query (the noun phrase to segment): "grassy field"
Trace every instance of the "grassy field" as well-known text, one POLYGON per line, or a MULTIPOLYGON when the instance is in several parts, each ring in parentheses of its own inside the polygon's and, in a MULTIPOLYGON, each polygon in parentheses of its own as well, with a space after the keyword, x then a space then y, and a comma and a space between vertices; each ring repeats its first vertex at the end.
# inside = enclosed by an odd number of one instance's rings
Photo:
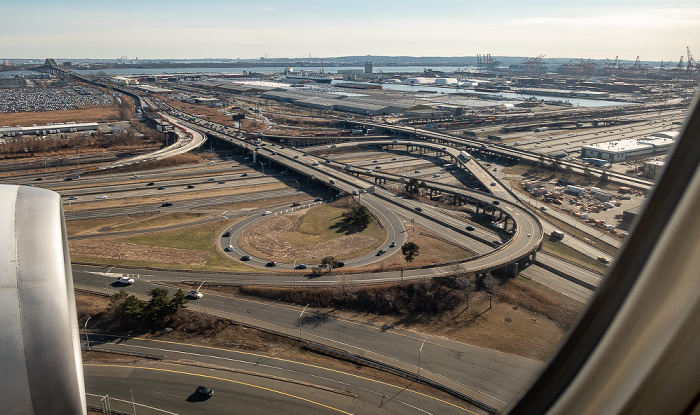
POLYGON ((570 260, 576 263, 596 270, 602 273, 607 273, 607 267, 599 262, 559 242, 553 241, 545 236, 543 243, 543 251, 557 255, 570 260))
POLYGON ((109 232, 115 232, 137 230, 156 228, 182 224, 202 219, 208 215, 204 213, 174 212, 172 213, 162 213, 154 217, 147 218, 143 220, 137 221, 119 226, 110 227, 109 232))
MULTIPOLYGON (((338 229, 337 225, 342 218, 342 214, 347 211, 345 208, 337 207, 327 204, 323 204, 311 209, 303 218, 296 229, 289 232, 285 235, 285 241, 295 246, 310 246, 325 242, 336 238, 344 233, 338 229)), ((385 237, 385 233, 376 221, 372 221, 369 226, 362 231, 362 233, 374 239, 378 240, 385 237)))
POLYGON ((217 236, 238 220, 229 220, 192 226, 180 229, 162 231, 117 238, 96 238, 89 241, 91 247, 104 247, 98 250, 105 253, 100 257, 82 254, 78 246, 81 241, 72 242, 71 252, 77 252, 71 259, 76 262, 107 263, 112 264, 118 261, 120 265, 156 267, 156 268, 175 269, 241 271, 255 271, 251 268, 232 259, 219 250, 217 236), (115 244, 123 243, 119 248, 124 252, 115 262, 115 244), (175 264, 158 258, 166 258, 177 255, 179 263, 175 264), (203 253, 206 253, 204 263, 200 263, 203 253))
POLYGON ((252 255, 271 260, 304 263, 317 263, 326 256, 333 256, 337 259, 353 258, 375 249, 386 240, 386 232, 374 220, 364 230, 348 230, 339 225, 342 213, 349 209, 351 202, 343 199, 330 204, 325 204, 268 218, 246 229, 239 239, 240 247, 252 255))

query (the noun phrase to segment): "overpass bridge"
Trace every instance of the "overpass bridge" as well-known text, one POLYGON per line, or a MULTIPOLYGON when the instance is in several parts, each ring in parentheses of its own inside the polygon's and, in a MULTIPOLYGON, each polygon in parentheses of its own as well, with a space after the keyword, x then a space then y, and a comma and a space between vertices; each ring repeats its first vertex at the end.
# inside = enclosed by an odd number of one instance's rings
MULTIPOLYGON (((463 148, 470 153, 493 154, 507 159, 524 160, 531 162, 537 162, 542 159, 554 161, 552 157, 498 144, 486 144, 480 141, 414 127, 361 121, 345 120, 345 124, 376 128, 376 130, 397 135, 407 136, 415 141, 427 141, 457 148, 463 148)), ((646 179, 638 178, 627 175, 590 166, 585 166, 590 172, 601 175, 604 171, 611 181, 624 185, 648 191, 653 187, 653 181, 646 179)), ((574 172, 585 173, 582 165, 557 159, 556 161, 565 168, 569 166, 574 172)))
MULTIPOLYGON (((508 241, 491 252, 462 262, 465 271, 480 274, 499 269, 512 269, 517 274, 521 262, 534 263, 536 253, 541 247, 544 235, 542 226, 537 218, 526 208, 519 205, 517 199, 508 189, 500 185, 494 186, 493 194, 468 190, 439 184, 431 184, 441 191, 450 193, 463 202, 471 201, 477 204, 477 208, 504 222, 504 226, 510 237, 508 241), (498 207, 493 200, 498 200, 498 207)), ((317 180, 341 193, 352 194, 354 190, 372 188, 375 184, 375 176, 352 171, 344 171, 341 164, 326 161, 314 165, 299 149, 283 146, 262 146, 245 139, 240 135, 229 135, 224 133, 222 128, 207 121, 206 126, 184 120, 192 120, 193 116, 170 108, 171 121, 185 128, 203 131, 210 136, 244 150, 252 154, 254 162, 271 167, 275 166, 294 171, 307 177, 308 180, 317 180)), ((459 149, 452 148, 429 142, 414 143, 405 141, 403 145, 443 152, 462 164, 482 180, 490 183, 494 178, 473 160, 465 162, 459 158, 459 149)), ((402 201, 397 201, 394 194, 383 189, 377 189, 373 195, 362 195, 363 199, 380 198, 386 203, 393 203, 405 208, 402 201)), ((443 226, 447 226, 464 234, 466 239, 470 237, 463 229, 457 229, 426 214, 422 214, 426 218, 443 226)), ((448 267, 437 267, 430 270, 429 275, 434 276, 450 273, 448 267)), ((401 143, 388 140, 362 141, 366 143, 376 143, 380 145, 393 145, 401 143)), ((160 109, 164 111, 161 103, 160 109)))

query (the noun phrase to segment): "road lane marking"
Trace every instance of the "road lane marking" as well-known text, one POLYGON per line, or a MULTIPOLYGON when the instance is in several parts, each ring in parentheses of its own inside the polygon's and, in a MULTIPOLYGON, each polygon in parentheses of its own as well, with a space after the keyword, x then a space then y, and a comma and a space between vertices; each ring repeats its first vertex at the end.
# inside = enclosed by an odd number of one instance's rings
POLYGON ((352 415, 352 413, 318 402, 298 396, 277 390, 261 386, 248 383, 220 377, 208 375, 187 372, 161 368, 156 368, 136 366, 113 365, 107 364, 85 364, 85 366, 96 367, 112 367, 121 368, 128 367, 134 369, 140 369, 150 371, 155 371, 200 377, 214 380, 218 380, 250 387, 267 391, 307 402, 345 414, 352 415))

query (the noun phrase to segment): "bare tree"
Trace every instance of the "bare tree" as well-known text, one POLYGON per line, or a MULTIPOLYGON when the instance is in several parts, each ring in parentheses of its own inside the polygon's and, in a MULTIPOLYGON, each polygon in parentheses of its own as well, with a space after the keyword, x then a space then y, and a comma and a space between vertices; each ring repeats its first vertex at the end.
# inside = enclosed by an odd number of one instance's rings
POLYGON ((497 292, 499 287, 499 283, 497 279, 493 277, 489 272, 486 277, 482 280, 484 290, 489 296, 489 309, 493 308, 492 307, 492 301, 493 297, 497 292))

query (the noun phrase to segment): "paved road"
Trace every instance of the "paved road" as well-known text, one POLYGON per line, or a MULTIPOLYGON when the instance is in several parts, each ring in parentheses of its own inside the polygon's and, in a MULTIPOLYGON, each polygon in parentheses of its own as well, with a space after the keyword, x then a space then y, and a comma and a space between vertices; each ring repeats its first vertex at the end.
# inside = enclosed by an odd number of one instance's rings
MULTIPOLYGON (((542 363, 519 357, 429 336, 421 355, 421 371, 423 375, 497 408, 504 408, 506 403, 515 399, 536 373, 542 363)), ((331 346, 406 369, 413 372, 417 372, 418 354, 424 336, 411 332, 390 327, 370 325, 336 316, 332 314, 317 316, 314 309, 308 308, 305 315, 316 318, 304 320, 302 327, 302 338, 331 346)), ((303 308, 264 300, 238 298, 204 289, 204 298, 189 305, 195 311, 199 310, 256 326, 263 327, 298 337, 301 312, 303 308)), ((177 281, 185 279, 206 279, 215 282, 216 275, 191 275, 173 272, 153 272, 148 275, 142 274, 132 286, 123 287, 129 292, 145 296, 150 289, 163 286, 155 282, 164 280, 177 281)), ((105 291, 105 281, 110 284, 115 280, 114 276, 106 277, 98 273, 106 270, 86 267, 74 267, 73 273, 76 287, 105 291)), ((292 280, 290 276, 266 275, 268 283, 286 278, 292 280)), ((120 287, 111 284, 109 292, 113 292, 120 287)), ((122 272, 115 269, 111 272, 122 272)))
POLYGON ((421 414, 484 413, 466 403, 454 404, 414 390, 415 386, 408 380, 397 378, 397 384, 373 380, 360 374, 352 374, 336 369, 291 360, 284 355, 272 356, 257 353, 172 342, 121 337, 117 338, 90 335, 91 347, 98 350, 106 348, 116 350, 167 356, 165 363, 150 363, 131 370, 120 365, 85 364, 87 391, 92 394, 103 396, 108 393, 112 402, 119 399, 126 402, 114 403, 111 407, 132 410, 130 390, 133 389, 138 413, 150 413, 145 407, 143 412, 139 404, 154 406, 180 414, 201 413, 204 406, 211 413, 231 413, 231 409, 241 408, 246 413, 255 413, 259 409, 290 413, 289 405, 303 407, 305 413, 333 413, 332 408, 347 412, 361 414, 421 414), (214 396, 211 400, 193 401, 192 393, 197 385, 206 385, 215 390, 214 396), (231 402, 232 398, 242 396, 249 401, 243 402, 231 402), (185 365, 167 363, 175 360, 186 361, 185 365), (259 401, 269 401, 262 405, 259 401))

